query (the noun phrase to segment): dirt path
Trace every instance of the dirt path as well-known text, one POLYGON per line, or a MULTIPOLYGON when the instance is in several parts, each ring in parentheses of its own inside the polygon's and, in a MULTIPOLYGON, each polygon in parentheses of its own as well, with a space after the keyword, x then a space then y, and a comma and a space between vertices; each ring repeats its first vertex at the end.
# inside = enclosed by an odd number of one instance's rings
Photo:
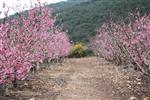
MULTIPOLYGON (((112 96, 111 89, 104 87, 107 87, 107 83, 106 85, 103 79, 104 72, 103 67, 105 67, 103 61, 101 63, 101 67, 100 67, 98 62, 97 59, 93 58, 85 58, 83 59, 78 59, 74 60, 74 59, 69 61, 69 66, 67 66, 66 70, 62 73, 60 74, 65 74, 61 76, 64 76, 64 78, 66 73, 66 76, 70 76, 68 82, 67 81, 68 85, 65 88, 61 89, 62 94, 60 96, 59 95, 57 100, 118 100, 112 96), (68 73, 70 75, 67 75, 68 73), (70 73, 71 72, 73 73, 70 73)), ((110 76, 111 75, 107 76, 110 77, 110 76)))
MULTIPOLYGON (((38 72, 33 78, 28 81, 21 87, 14 91, 13 92, 15 100, 27 100, 127 100, 132 96, 136 96, 140 100, 145 96, 149 96, 150 91, 150 85, 142 82, 141 78, 142 79, 140 75, 136 73, 135 72, 133 76, 133 71, 131 71, 132 73, 127 75, 126 71, 128 70, 121 70, 116 66, 108 62, 103 59, 99 59, 99 60, 95 57, 89 57, 91 58, 70 59, 69 59, 62 64, 57 65, 44 69, 43 70, 38 72), (144 86, 144 88, 142 84, 146 84, 144 86)), ((130 71, 127 72, 130 73, 130 71)))

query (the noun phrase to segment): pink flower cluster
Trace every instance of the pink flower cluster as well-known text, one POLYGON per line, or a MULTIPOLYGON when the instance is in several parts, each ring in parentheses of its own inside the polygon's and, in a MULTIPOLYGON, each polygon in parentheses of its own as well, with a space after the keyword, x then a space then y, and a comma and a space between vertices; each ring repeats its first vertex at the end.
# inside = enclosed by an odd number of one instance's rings
POLYGON ((12 19, 5 19, 0 25, 0 77, 0 84, 2 84, 16 80, 21 80, 25 79, 29 72, 32 67, 32 63, 35 62, 41 62, 46 59, 54 59, 67 56, 69 53, 70 44, 69 39, 65 32, 62 32, 54 26, 54 21, 51 15, 51 11, 48 6, 41 7, 43 6, 37 6, 29 11, 27 15, 26 15, 22 13, 18 13, 17 17, 16 17, 12 19))
MULTIPOLYGON (((114 60, 118 62, 120 64, 132 64, 138 67, 138 69, 145 74, 150 74, 150 16, 148 15, 144 15, 146 16, 139 17, 134 20, 129 20, 128 24, 122 21, 114 23, 113 21, 107 22, 109 23, 104 23, 100 29, 99 28, 98 33, 93 43, 93 48, 96 54, 103 57, 108 60, 114 61, 114 60)), ((135 19, 135 16, 134 17, 135 19)))

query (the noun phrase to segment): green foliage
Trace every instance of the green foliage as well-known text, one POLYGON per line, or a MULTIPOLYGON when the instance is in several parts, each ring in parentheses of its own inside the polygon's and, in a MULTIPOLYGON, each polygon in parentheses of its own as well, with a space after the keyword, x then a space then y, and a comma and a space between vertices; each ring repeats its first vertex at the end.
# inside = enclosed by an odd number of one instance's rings
POLYGON ((73 45, 71 49, 70 56, 71 57, 77 57, 77 58, 81 57, 85 57, 86 55, 86 50, 84 45, 82 44, 84 43, 78 43, 74 45, 73 45))
POLYGON ((54 15, 58 15, 56 17, 56 22, 55 24, 59 26, 62 26, 64 30, 68 30, 69 35, 70 33, 70 37, 74 42, 78 42, 80 41, 86 43, 90 42, 89 41, 88 33, 92 33, 92 36, 94 36, 96 32, 97 27, 98 28, 111 17, 113 20, 118 19, 119 16, 125 19, 128 15, 128 12, 134 11, 137 8, 139 8, 142 14, 150 12, 150 0, 69 0, 65 2, 58 3, 52 6, 53 9, 54 7, 54 15))
POLYGON ((92 50, 86 49, 85 53, 86 51, 86 56, 95 56, 94 52, 92 50))

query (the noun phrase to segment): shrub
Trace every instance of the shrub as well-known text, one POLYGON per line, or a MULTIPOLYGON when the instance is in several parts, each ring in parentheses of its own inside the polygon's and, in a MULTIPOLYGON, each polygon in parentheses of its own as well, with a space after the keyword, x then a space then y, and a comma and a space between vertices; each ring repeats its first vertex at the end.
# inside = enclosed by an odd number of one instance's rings
POLYGON ((70 56, 70 57, 74 57, 78 58, 81 57, 85 57, 86 55, 86 48, 83 43, 78 43, 74 45, 73 45, 71 49, 70 56))

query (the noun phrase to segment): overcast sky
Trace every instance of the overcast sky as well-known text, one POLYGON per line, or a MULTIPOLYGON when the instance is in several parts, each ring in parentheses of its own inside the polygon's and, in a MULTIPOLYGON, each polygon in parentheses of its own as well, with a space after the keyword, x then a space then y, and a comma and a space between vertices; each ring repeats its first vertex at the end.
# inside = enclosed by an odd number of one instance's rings
MULTIPOLYGON (((7 8, 10 7, 9 14, 9 15, 14 13, 15 12, 12 8, 16 9, 18 7, 15 5, 20 5, 21 3, 21 6, 26 8, 27 10, 28 8, 24 6, 27 5, 28 6, 32 3, 30 2, 35 2, 38 0, 0 0, 0 12, 2 12, 1 16, 0 14, 1 19, 4 15, 3 14, 5 10, 6 12, 6 8, 9 9, 7 8), (2 9, 4 5, 5 3, 7 7, 6 7, 5 8, 5 9, 2 9)), ((52 3, 56 3, 62 1, 67 1, 65 0, 39 0, 43 3, 47 2, 48 4, 52 3)), ((21 9, 23 9, 22 7, 21 9)))

